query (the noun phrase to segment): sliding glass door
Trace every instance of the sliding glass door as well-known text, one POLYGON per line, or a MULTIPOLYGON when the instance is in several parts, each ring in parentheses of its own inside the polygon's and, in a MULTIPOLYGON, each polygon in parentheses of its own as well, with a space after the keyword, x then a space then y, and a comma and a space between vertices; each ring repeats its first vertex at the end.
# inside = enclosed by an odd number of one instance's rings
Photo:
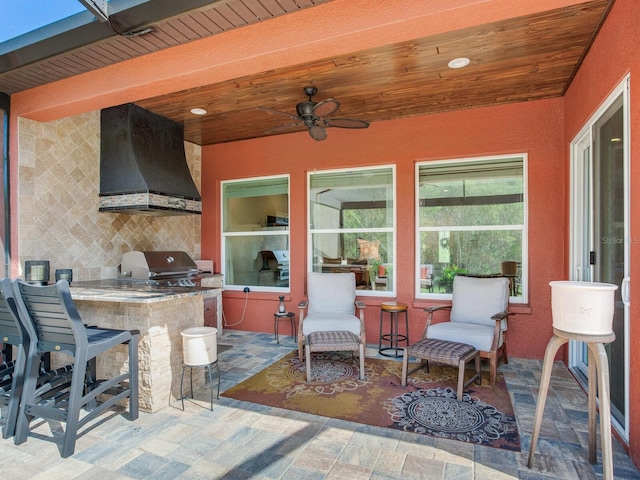
MULTIPOLYGON (((628 280, 629 223, 628 206, 629 193, 628 186, 628 93, 627 82, 623 83, 596 114, 572 144, 571 169, 572 173, 571 198, 571 265, 570 276, 572 280, 609 283, 619 286, 615 294, 615 308, 613 328, 617 338, 614 342, 606 346, 610 364, 610 377, 612 422, 624 437, 628 439, 628 280)), ((570 346, 571 367, 580 379, 586 383, 588 374, 586 345, 573 341, 570 346)))

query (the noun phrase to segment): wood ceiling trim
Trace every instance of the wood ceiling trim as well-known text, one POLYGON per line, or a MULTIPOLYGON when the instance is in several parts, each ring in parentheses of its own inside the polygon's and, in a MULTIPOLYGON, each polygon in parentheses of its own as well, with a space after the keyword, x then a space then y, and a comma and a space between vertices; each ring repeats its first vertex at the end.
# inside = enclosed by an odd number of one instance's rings
MULTIPOLYGON (((255 109, 262 106, 294 114, 296 103, 305 100, 301 90, 305 85, 314 84, 320 89, 316 101, 331 97, 338 99, 343 105, 336 115, 375 121, 521 101, 539 100, 563 95, 581 59, 610 8, 610 2, 603 0, 528 16, 377 48, 315 62, 274 70, 219 84, 196 88, 138 102, 141 106, 185 124, 185 137, 207 144, 263 136, 265 130, 288 122, 287 117, 267 114, 255 109), (471 66, 461 70, 452 70, 445 66, 448 60, 463 53, 473 59, 471 66), (188 111, 192 106, 201 106, 209 111, 209 115, 195 121, 188 111)), ((305 129, 292 127, 284 131, 295 131, 305 129)))

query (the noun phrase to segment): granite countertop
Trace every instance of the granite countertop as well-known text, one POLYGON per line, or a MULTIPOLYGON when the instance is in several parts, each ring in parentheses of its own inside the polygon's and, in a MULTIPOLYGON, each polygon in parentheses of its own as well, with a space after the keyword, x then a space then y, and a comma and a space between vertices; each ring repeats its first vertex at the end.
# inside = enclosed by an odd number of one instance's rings
POLYGON ((143 281, 125 281, 112 279, 112 280, 80 281, 74 282, 69 286, 73 300, 107 301, 124 302, 142 302, 161 301, 188 296, 199 295, 204 291, 208 291, 214 289, 210 287, 182 286, 161 286, 151 285, 143 281))

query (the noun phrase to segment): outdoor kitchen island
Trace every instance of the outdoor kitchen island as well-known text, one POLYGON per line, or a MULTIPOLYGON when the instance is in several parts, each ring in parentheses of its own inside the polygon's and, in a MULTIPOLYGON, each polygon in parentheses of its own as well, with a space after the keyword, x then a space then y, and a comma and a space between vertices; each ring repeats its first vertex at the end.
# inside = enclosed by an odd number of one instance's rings
MULTIPOLYGON (((152 413, 168 406, 179 398, 182 357, 181 331, 189 327, 204 326, 205 302, 214 297, 217 301, 216 316, 221 313, 221 276, 214 274, 203 280, 202 286, 158 286, 140 282, 124 282, 116 280, 107 280, 83 282, 72 282, 70 290, 75 304, 85 324, 104 328, 140 330, 139 349, 139 407, 141 411, 152 413)), ((127 352, 125 346, 119 346, 113 355, 102 355, 97 361, 98 377, 119 372, 127 366, 127 352)), ((200 374, 199 369, 194 372, 194 388, 195 392, 204 387, 204 373, 200 374)))

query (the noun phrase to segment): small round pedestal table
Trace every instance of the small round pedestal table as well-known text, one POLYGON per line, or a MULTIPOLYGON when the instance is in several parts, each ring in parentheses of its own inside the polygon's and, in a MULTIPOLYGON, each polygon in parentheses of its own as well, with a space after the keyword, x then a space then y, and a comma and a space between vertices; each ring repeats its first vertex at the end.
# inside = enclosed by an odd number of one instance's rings
POLYGON ((379 354, 391 357, 401 357, 405 349, 399 347, 399 342, 406 342, 406 346, 409 347, 408 330, 408 305, 400 302, 385 302, 381 303, 380 320, 379 354), (383 334, 383 315, 385 312, 390 314, 390 333, 383 334), (399 334, 398 325, 398 313, 404 313, 405 317, 405 334, 399 334), (395 349, 395 355, 387 352, 395 349), (388 343, 388 346, 383 346, 383 342, 388 343))
POLYGON ((291 323, 291 335, 295 340, 295 313, 291 312, 285 312, 281 313, 277 311, 274 315, 274 335, 278 345, 279 343, 279 320, 282 319, 286 320, 288 319, 291 323))
POLYGON ((531 468, 542 420, 554 359, 559 348, 570 340, 585 342, 588 348, 588 412, 589 434, 589 463, 597 464, 596 411, 596 380, 597 382, 597 390, 600 395, 600 425, 603 471, 603 479, 613 479, 613 470, 610 399, 610 392, 608 360, 604 345, 614 341, 616 336, 613 332, 603 335, 582 334, 564 331, 554 328, 554 335, 548 343, 545 353, 538 400, 536 411, 527 467, 531 468))

